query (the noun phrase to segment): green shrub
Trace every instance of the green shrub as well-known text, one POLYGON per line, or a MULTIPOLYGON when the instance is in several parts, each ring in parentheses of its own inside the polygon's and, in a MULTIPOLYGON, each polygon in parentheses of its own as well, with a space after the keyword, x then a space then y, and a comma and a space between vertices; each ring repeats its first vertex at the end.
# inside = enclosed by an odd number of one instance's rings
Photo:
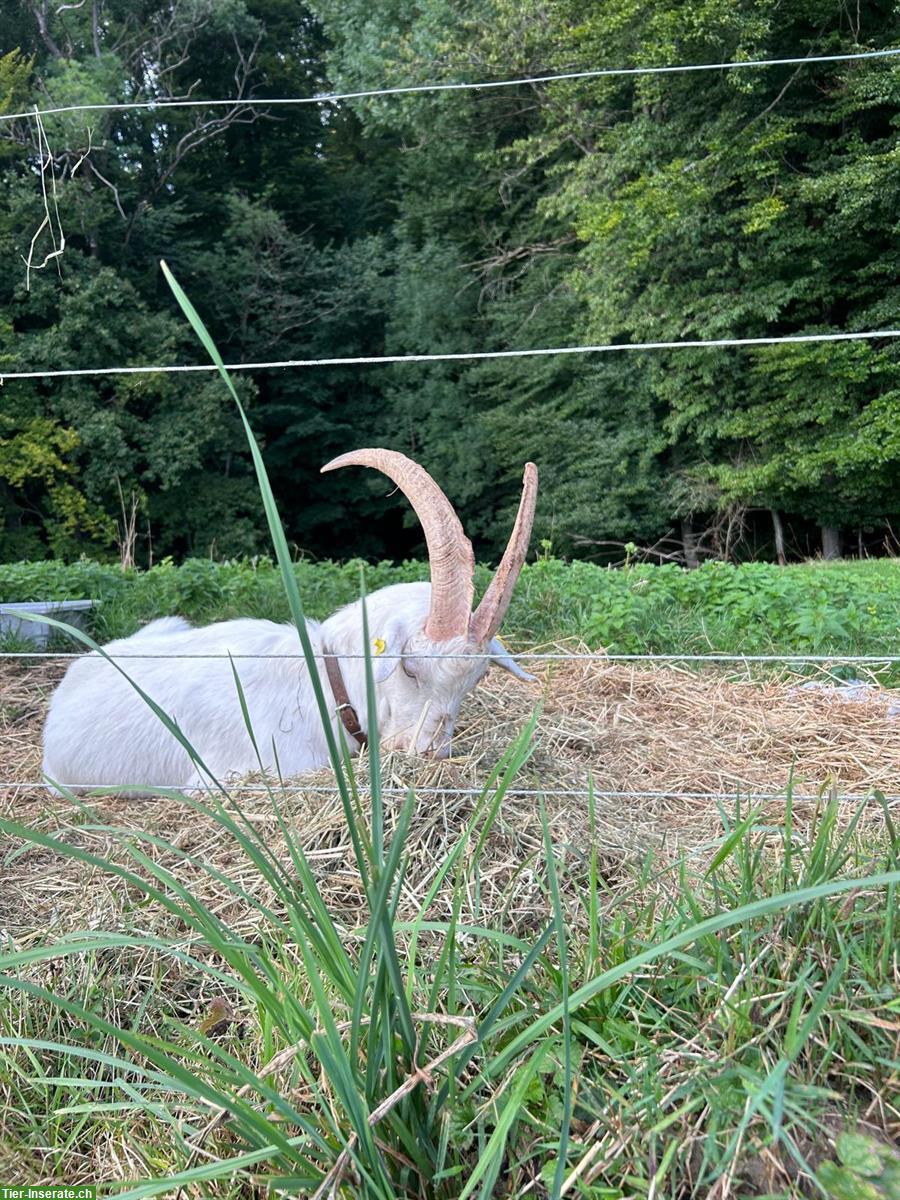
MULTIPOLYGON (((891 560, 782 567, 759 563, 736 566, 711 562, 690 573, 672 565, 608 569, 588 563, 542 558, 524 568, 503 632, 514 642, 538 643, 572 637, 616 653, 900 654, 900 565, 891 560)), ((82 560, 71 565, 52 561, 0 565, 0 602, 88 597, 101 602, 94 617, 94 632, 103 639, 127 635, 155 616, 178 614, 198 623, 242 615, 287 620, 289 615, 279 574, 271 560, 263 558, 218 562, 195 558, 177 566, 167 559, 146 571, 121 571, 117 566, 82 560)), ((308 615, 321 619, 358 596, 360 570, 364 571, 367 589, 428 578, 427 564, 419 561, 368 563, 302 560, 293 566, 308 615)), ((491 575, 488 567, 478 566, 476 584, 482 590, 491 575)))

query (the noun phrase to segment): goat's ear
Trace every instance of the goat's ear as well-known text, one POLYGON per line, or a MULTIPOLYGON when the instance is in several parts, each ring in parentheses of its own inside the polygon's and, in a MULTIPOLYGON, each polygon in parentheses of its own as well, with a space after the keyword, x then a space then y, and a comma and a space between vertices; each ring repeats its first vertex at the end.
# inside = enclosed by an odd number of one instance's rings
POLYGON ((406 622, 396 617, 381 628, 370 627, 370 644, 369 649, 372 660, 373 677, 376 684, 380 684, 390 677, 400 665, 400 657, 403 653, 406 639, 406 622))
POLYGON ((537 682, 536 677, 524 671, 518 664, 499 639, 495 637, 489 642, 488 649, 493 663, 506 670, 518 679, 527 682, 537 682))

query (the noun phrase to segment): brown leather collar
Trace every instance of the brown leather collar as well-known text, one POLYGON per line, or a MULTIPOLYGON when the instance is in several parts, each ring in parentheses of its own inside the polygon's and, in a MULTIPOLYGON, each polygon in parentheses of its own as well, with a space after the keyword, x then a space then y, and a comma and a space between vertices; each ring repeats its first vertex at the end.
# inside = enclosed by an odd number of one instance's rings
POLYGON ((350 701, 337 658, 333 655, 325 653, 324 660, 330 686, 335 700, 342 724, 349 735, 354 738, 361 747, 365 747, 369 744, 367 736, 360 726, 358 716, 350 701))

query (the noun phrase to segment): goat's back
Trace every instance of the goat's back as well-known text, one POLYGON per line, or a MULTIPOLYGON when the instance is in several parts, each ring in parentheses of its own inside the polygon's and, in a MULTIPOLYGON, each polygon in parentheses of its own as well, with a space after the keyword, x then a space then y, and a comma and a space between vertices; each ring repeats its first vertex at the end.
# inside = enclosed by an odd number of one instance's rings
MULTIPOLYGON (((259 760, 241 711, 237 674, 262 762, 269 769, 278 761, 285 775, 311 767, 321 755, 314 743, 319 720, 309 697, 308 676, 295 627, 262 620, 238 619, 193 629, 183 618, 162 618, 129 637, 104 646, 113 663, 94 653, 74 661, 52 697, 44 732, 44 774, 54 782, 71 786, 186 787, 200 782, 197 765, 136 689, 135 684, 175 721, 211 774, 245 773, 259 768, 259 760)), ((317 628, 311 622, 309 631, 315 642, 317 628)))

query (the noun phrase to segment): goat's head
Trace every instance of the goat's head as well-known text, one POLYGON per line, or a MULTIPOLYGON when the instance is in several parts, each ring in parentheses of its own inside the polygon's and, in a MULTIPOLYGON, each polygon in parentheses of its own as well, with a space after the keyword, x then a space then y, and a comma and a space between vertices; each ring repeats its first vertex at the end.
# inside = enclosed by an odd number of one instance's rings
MULTIPOLYGON (((422 525, 429 556, 431 584, 397 584, 374 593, 367 601, 380 735, 385 748, 448 756, 454 727, 462 700, 489 668, 489 660, 472 655, 484 655, 524 680, 532 679, 516 665, 496 638, 527 552, 537 496, 537 468, 526 463, 521 501, 511 537, 494 577, 474 613, 474 554, 450 501, 424 469, 400 453, 381 449, 364 449, 337 457, 322 468, 323 472, 350 465, 368 466, 383 472, 406 494, 422 525)), ((344 645, 360 644, 361 618, 357 604, 337 614, 327 622, 329 639, 334 636, 344 645)), ((348 673, 348 689, 353 698, 359 697, 360 687, 352 685, 348 673)), ((357 686, 363 673, 362 663, 352 673, 357 686)))

